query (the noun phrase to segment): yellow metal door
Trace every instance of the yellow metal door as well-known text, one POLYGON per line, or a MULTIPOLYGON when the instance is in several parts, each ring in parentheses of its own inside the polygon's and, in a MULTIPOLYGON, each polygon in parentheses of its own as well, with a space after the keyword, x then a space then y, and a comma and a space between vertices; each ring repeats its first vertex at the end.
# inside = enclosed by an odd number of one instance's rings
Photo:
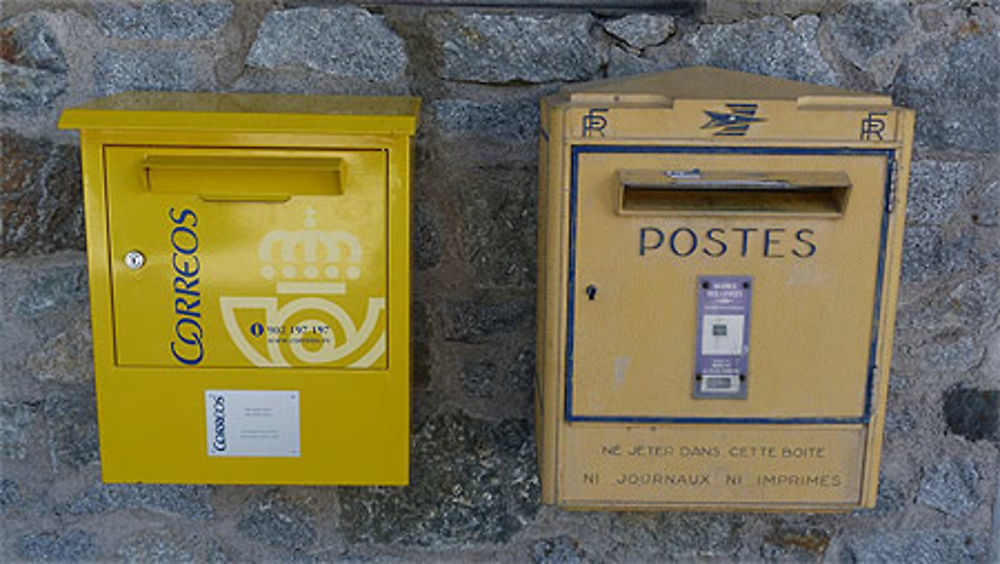
POLYGON ((676 422, 716 421, 859 422, 868 414, 874 311, 885 233, 887 156, 882 151, 844 155, 835 150, 777 150, 753 155, 717 148, 650 147, 588 147, 575 155, 570 224, 570 327, 566 370, 569 420, 676 422), (699 276, 746 276, 751 288, 746 398, 696 398, 692 391, 696 359, 699 276), (668 190, 655 177, 731 178, 737 189, 708 194, 668 190), (824 194, 807 184, 798 191, 741 190, 756 183, 791 177, 844 179, 824 194))
POLYGON ((135 147, 106 147, 111 278, 117 364, 124 366, 195 366, 206 367, 291 366, 331 368, 385 368, 387 364, 386 306, 387 230, 386 158, 384 151, 135 147))

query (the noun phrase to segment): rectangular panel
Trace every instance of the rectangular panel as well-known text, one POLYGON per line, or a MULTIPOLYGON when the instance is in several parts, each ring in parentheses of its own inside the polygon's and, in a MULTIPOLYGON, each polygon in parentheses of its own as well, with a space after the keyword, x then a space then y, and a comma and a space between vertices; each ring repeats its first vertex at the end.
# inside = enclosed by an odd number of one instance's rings
POLYGON ((287 390, 282 391, 240 390, 205 390, 205 399, 208 456, 267 457, 300 457, 300 440, 299 392, 287 390))
POLYGON ((726 276, 699 277, 696 292, 698 307, 695 361, 692 390, 694 398, 746 398, 750 379, 748 365, 752 292, 752 279, 748 277, 726 276))
POLYGON ((815 504, 858 504, 860 497, 865 433, 862 426, 829 427, 728 425, 724 427, 699 427, 690 425, 622 426, 575 424, 566 431, 563 445, 562 496, 567 505, 666 505, 815 504))
POLYGON ((387 225, 386 157, 383 151, 363 151, 137 147, 107 147, 106 151, 111 243, 109 260, 112 274, 117 364, 124 366, 167 366, 210 367, 293 366, 331 368, 382 368, 386 367, 387 225))
POLYGON ((781 421, 862 422, 867 416, 876 298, 883 255, 888 173, 887 152, 781 148, 741 151, 737 148, 585 146, 574 148, 570 188, 567 365, 566 369, 567 417, 570 421, 727 422, 781 421), (792 214, 779 210, 754 214, 721 210, 697 214, 670 214, 661 209, 620 214, 621 170, 696 170, 709 177, 709 171, 741 170, 745 176, 802 171, 828 185, 851 186, 842 214, 792 214), (696 397, 691 392, 699 332, 696 290, 700 276, 747 277, 754 281, 752 318, 746 329, 749 351, 746 373, 754 377, 746 400, 696 397))

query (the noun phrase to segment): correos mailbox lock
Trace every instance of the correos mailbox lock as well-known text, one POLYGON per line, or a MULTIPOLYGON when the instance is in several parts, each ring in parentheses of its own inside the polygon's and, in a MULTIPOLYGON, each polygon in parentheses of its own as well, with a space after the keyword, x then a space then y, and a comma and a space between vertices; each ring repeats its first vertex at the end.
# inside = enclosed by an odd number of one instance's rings
POLYGON ((408 479, 409 371, 409 196, 411 147, 419 101, 409 97, 369 98, 235 94, 128 93, 98 100, 64 112, 59 126, 81 129, 86 221, 102 471, 107 482, 370 484, 406 484, 408 479))
POLYGON ((576 508, 648 508, 842 510, 875 505, 898 280, 914 113, 892 105, 890 98, 709 68, 693 68, 578 86, 543 100, 539 212, 539 351, 538 428, 543 501, 576 508))

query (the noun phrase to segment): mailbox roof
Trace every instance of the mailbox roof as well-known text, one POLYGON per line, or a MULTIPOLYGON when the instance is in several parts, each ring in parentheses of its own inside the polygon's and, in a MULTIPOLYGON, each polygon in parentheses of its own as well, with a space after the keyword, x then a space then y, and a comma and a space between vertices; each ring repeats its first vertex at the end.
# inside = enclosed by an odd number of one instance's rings
POLYGON ((370 97, 236 93, 128 92, 90 101, 63 113, 59 123, 60 128, 97 129, 181 129, 243 131, 301 131, 366 134, 391 133, 411 134, 415 132, 420 103, 419 98, 396 96, 370 97))
POLYGON ((815 101, 833 105, 849 104, 892 105, 889 96, 854 91, 838 88, 709 67, 690 67, 621 78, 598 81, 567 87, 556 98, 556 102, 593 101, 602 97, 613 104, 615 95, 621 96, 623 102, 630 98, 636 101, 668 103, 678 99, 707 99, 788 100, 802 103, 815 101))

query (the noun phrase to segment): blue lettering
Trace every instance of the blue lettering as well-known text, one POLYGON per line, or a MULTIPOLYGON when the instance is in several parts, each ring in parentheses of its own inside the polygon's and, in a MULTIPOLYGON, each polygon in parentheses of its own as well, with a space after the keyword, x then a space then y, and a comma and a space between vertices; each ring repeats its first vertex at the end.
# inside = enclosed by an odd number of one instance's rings
POLYGON ((170 240, 174 251, 171 262, 175 275, 172 282, 172 287, 175 297, 175 313, 177 317, 174 332, 181 345, 176 340, 170 342, 170 349, 175 359, 186 365, 198 365, 204 357, 203 329, 196 319, 201 317, 200 310, 200 292, 196 289, 199 284, 200 261, 195 254, 199 247, 198 237, 192 228, 198 225, 198 218, 194 211, 186 208, 177 213, 172 207, 168 213, 170 220, 178 226, 171 231, 170 240))
POLYGON ((712 228, 707 230, 706 235, 706 239, 718 245, 720 249, 716 252, 710 252, 708 248, 703 249, 703 252, 710 257, 718 257, 724 255, 728 249, 728 245, 723 240, 714 238, 713 234, 717 233, 721 235, 725 233, 725 230, 721 228, 712 228))
POLYGON ((804 228, 797 231, 795 235, 796 240, 805 245, 807 249, 804 253, 799 251, 798 249, 793 249, 791 253, 800 258, 807 258, 813 256, 817 249, 815 244, 805 238, 805 234, 813 235, 814 231, 808 228, 804 228))
POLYGON ((171 342, 170 347, 173 356, 180 362, 187 365, 197 365, 202 361, 204 352, 201 338, 195 335, 195 342, 197 353, 197 355, 191 358, 181 355, 178 351, 175 342, 171 342))
POLYGON ((195 300, 192 302, 188 302, 185 298, 179 297, 175 299, 175 313, 180 316, 196 317, 200 317, 200 312, 196 310, 200 304, 200 299, 195 300))
POLYGON ((664 233, 659 229, 651 227, 644 227, 640 229, 640 256, 645 255, 647 250, 653 250, 658 248, 664 243, 664 233), (650 246, 646 244, 646 237, 647 233, 655 233, 657 237, 657 241, 654 245, 650 246))
POLYGON ((171 242, 175 250, 181 254, 192 255, 198 248, 198 240, 196 235, 189 227, 175 227, 171 234, 171 242), (190 239, 190 246, 186 247, 182 246, 178 243, 178 233, 183 233, 189 235, 190 239))
POLYGON ((782 228, 768 228, 764 230, 764 257, 771 258, 782 258, 786 255, 780 254, 771 254, 771 248, 772 244, 776 246, 782 242, 777 238, 772 239, 772 233, 782 233, 786 230, 782 228))
POLYGON ((191 218, 192 220, 191 227, 196 227, 198 223, 196 214, 191 209, 185 209, 180 212, 179 216, 175 216, 175 212, 174 208, 170 208, 168 215, 174 224, 183 225, 187 218, 191 218))
POLYGON ((691 255, 698 247, 698 240, 694 231, 688 228, 679 228, 672 233, 670 239, 670 245, 672 252, 676 255, 684 257, 691 255), (685 233, 689 235, 690 239, 690 246, 686 252, 679 252, 675 242, 679 233, 685 233))
MULTIPOLYGON (((735 227, 731 228, 711 227, 702 231, 683 226, 669 231, 654 227, 646 226, 639 229, 639 255, 644 256, 650 252, 662 248, 665 242, 669 242, 669 248, 676 257, 688 257, 699 251, 708 257, 717 258, 727 256, 731 249, 739 249, 739 255, 744 258, 750 256, 751 248, 760 245, 759 253, 765 258, 783 258, 790 256, 786 241, 782 236, 790 229, 773 227, 767 228, 735 227), (756 239, 751 234, 762 230, 762 237, 756 239)), ((790 250, 790 255, 801 259, 812 257, 817 251, 818 247, 813 238, 815 231, 809 228, 801 228, 793 232, 796 246, 790 250)))
POLYGON ((740 232, 742 235, 742 239, 741 256, 746 257, 748 250, 748 236, 750 232, 755 232, 759 229, 753 228, 734 228, 733 231, 740 232))

